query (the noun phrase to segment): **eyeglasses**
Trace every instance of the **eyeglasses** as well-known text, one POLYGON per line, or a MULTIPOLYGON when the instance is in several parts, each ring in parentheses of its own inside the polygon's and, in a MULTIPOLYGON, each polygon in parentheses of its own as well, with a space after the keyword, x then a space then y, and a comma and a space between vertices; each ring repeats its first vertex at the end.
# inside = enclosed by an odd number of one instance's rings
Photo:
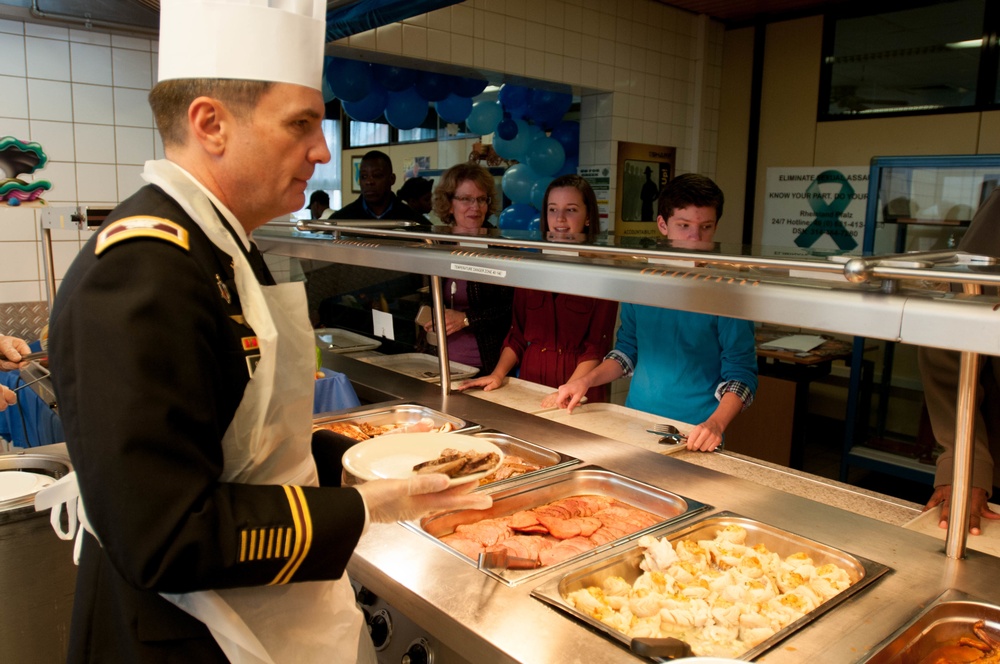
POLYGON ((475 197, 469 196, 453 196, 451 200, 457 201, 466 206, 471 206, 474 204, 480 206, 489 205, 492 200, 490 196, 475 197))

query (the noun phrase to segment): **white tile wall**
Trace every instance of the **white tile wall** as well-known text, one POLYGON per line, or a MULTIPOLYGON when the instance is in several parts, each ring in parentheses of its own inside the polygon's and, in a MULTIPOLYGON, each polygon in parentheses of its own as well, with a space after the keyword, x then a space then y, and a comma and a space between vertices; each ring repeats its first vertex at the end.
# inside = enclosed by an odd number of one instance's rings
POLYGON ((112 72, 111 48, 109 46, 75 43, 71 43, 70 46, 73 80, 78 83, 84 83, 109 86, 113 83, 112 72))
MULTIPOLYGON (((49 180, 53 186, 43 197, 51 206, 112 205, 139 189, 142 163, 163 153, 145 97, 153 84, 156 47, 150 40, 81 29, 68 29, 47 24, 0 19, 0 135, 40 143, 48 158, 46 166, 32 174, 21 174, 23 180, 49 180)), ((37 208, 4 208, 0 210, 0 303, 40 301, 45 295, 37 208)), ((53 254, 58 282, 88 234, 73 230, 53 231, 53 254)))
POLYGON ((4 53, 4 57, 0 59, 0 75, 21 76, 26 76, 25 43, 23 36, 0 32, 0 53, 4 53))
MULTIPOLYGON (((347 38, 348 46, 572 85, 583 94, 580 165, 608 167, 614 176, 618 141, 628 140, 677 146, 679 170, 713 174, 716 158, 723 27, 710 21, 699 40, 697 17, 653 0, 511 0, 502 2, 469 1, 347 38), (694 88, 700 63, 700 90, 697 96, 694 88), (699 127, 698 141, 691 133, 699 127)), ((115 204, 142 185, 138 177, 143 161, 164 156, 145 95, 156 80, 157 42, 146 39, 0 18, 0 134, 40 141, 50 160, 34 177, 54 183, 46 200, 59 205, 115 204)), ((36 300, 44 296, 35 221, 22 211, 0 210, 0 303, 36 300)), ((76 232, 60 233, 56 278, 58 282, 81 240, 76 232)))

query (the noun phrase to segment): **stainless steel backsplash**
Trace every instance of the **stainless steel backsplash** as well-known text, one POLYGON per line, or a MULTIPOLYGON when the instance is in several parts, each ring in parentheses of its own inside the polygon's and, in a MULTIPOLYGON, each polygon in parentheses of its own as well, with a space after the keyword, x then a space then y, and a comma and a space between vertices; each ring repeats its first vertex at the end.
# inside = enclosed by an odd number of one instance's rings
POLYGON ((48 322, 49 311, 46 301, 28 302, 0 303, 0 335, 16 336, 30 342, 39 339, 42 329, 48 322))

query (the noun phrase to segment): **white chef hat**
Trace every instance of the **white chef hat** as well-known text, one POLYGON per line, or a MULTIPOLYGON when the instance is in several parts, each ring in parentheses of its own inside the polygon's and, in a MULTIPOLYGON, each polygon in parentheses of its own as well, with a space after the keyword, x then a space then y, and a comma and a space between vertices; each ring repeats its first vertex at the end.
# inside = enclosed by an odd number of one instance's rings
POLYGON ((201 78, 255 80, 297 84, 321 91, 325 32, 326 0, 163 0, 160 5, 159 69, 158 80, 201 78))

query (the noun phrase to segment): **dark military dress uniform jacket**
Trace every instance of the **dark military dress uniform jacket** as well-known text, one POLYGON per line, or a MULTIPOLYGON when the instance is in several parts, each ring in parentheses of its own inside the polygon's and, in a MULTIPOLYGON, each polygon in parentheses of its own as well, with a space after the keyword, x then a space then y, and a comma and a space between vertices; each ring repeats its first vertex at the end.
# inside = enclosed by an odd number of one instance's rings
MULTIPOLYGON (((365 516, 360 494, 351 488, 308 488, 287 492, 280 486, 220 483, 223 461, 221 442, 240 402, 257 354, 254 332, 244 324, 229 255, 216 248, 174 200, 150 184, 119 205, 73 263, 60 288, 51 319, 50 351, 55 389, 84 506, 95 535, 84 534, 71 631, 69 661, 201 663, 226 660, 205 626, 158 594, 340 578, 360 536, 365 516)), ((255 246, 250 261, 262 283, 273 283, 255 246)), ((320 466, 320 477, 339 479, 339 470, 320 466)))

